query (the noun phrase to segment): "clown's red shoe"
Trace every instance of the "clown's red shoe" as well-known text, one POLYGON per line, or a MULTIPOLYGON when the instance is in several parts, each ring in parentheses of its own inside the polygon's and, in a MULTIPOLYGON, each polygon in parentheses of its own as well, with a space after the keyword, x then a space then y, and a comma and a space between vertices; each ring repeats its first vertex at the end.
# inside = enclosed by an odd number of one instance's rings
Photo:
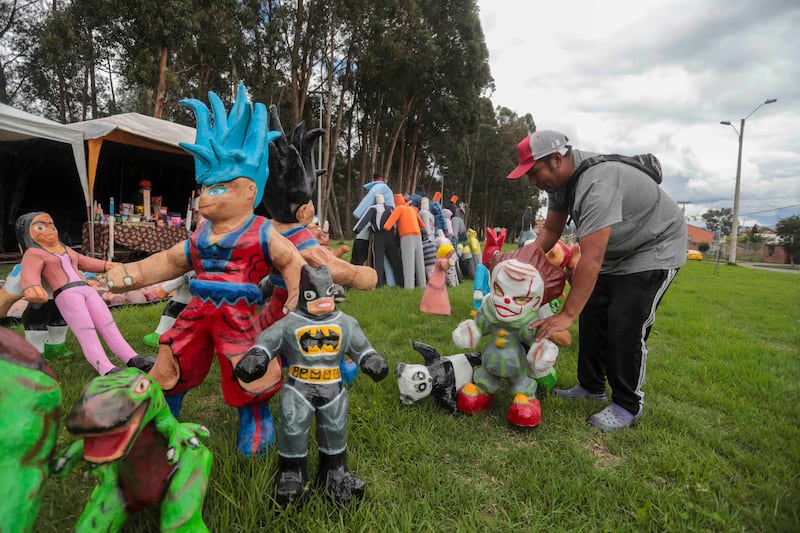
POLYGON ((507 417, 508 422, 512 425, 520 427, 537 427, 541 422, 541 409, 540 402, 535 398, 530 398, 524 394, 518 393, 514 398, 508 412, 507 417))
POLYGON ((457 406, 460 411, 466 414, 475 414, 489 410, 492 404, 492 395, 481 393, 473 383, 468 383, 460 391, 457 398, 457 406))

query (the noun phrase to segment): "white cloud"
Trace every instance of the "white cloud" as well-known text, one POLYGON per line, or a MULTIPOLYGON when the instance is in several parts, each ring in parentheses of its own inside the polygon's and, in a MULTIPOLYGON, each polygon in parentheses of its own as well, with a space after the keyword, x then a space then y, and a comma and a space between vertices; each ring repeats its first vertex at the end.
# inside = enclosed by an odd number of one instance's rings
POLYGON ((496 89, 491 100, 520 114, 531 113, 540 129, 557 129, 568 135, 577 147, 595 151, 627 153, 654 152, 661 158, 665 173, 664 189, 677 201, 686 201, 686 215, 698 216, 710 208, 732 207, 739 140, 731 128, 718 123, 727 119, 739 129, 739 121, 767 98, 778 98, 778 102, 762 108, 746 122, 742 161, 740 210, 746 222, 773 225, 778 218, 800 213, 800 105, 800 4, 794 0, 775 0, 765 3, 742 0, 668 0, 634 1, 566 0, 562 2, 528 2, 505 0, 478 0, 496 89))

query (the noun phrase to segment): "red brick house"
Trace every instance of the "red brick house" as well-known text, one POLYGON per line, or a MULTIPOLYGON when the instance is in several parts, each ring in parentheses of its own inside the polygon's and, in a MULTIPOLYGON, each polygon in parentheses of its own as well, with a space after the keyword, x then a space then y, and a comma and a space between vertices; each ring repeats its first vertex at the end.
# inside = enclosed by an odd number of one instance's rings
POLYGON ((710 244, 714 243, 714 232, 688 224, 688 239, 687 248, 697 250, 701 241, 710 244))
POLYGON ((763 263, 780 264, 790 264, 790 259, 788 254, 779 244, 764 244, 763 249, 763 263))

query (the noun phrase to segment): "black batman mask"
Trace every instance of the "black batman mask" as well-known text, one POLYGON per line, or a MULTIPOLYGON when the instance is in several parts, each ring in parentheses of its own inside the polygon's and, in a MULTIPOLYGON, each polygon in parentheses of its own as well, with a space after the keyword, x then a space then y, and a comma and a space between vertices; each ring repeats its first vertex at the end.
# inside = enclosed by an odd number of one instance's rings
POLYGON ((309 265, 303 265, 300 273, 298 309, 305 314, 312 315, 308 307, 310 302, 313 302, 321 298, 333 298, 334 294, 334 285, 329 270, 324 264, 315 269, 309 265))

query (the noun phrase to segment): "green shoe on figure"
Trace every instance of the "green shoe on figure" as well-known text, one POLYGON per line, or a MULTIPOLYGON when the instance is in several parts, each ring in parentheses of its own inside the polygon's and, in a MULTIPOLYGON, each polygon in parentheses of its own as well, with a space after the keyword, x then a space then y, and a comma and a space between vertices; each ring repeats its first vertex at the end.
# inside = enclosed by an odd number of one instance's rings
POLYGON ((160 334, 156 332, 151 332, 153 333, 148 334, 143 337, 143 341, 145 345, 152 347, 159 347, 159 342, 160 334))
POLYGON ((50 359, 69 356, 73 353, 66 348, 66 343, 62 343, 54 344, 45 343, 43 355, 46 359, 50 359))
POLYGON ((541 377, 535 379, 540 389, 548 393, 554 388, 557 382, 557 377, 555 368, 551 368, 551 370, 545 375, 541 377))

